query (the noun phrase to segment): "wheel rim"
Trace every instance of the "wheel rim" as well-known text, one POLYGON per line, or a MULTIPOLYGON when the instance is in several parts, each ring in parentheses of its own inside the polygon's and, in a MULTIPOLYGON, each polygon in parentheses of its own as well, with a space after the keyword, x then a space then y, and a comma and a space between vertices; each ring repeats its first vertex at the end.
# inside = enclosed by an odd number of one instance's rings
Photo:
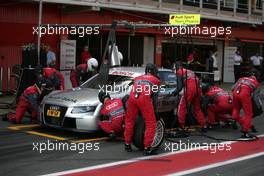
POLYGON ((164 134, 164 128, 163 124, 161 120, 158 120, 157 122, 155 135, 151 146, 154 148, 156 147, 162 142, 164 134))

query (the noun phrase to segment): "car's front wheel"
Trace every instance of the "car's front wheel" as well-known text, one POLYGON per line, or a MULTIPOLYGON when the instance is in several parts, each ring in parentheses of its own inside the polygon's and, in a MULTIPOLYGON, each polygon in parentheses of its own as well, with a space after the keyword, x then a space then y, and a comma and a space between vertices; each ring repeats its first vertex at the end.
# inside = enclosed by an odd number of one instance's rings
POLYGON ((39 123, 41 128, 46 128, 47 127, 44 122, 44 116, 43 118, 41 114, 39 114, 39 123))
MULTIPOLYGON (((144 143, 145 125, 144 120, 142 116, 139 116, 136 121, 134 129, 133 143, 137 148, 144 149, 144 143)), ((156 130, 152 145, 151 147, 154 149, 158 149, 159 147, 162 143, 164 138, 165 126, 165 125, 162 119, 158 119, 156 125, 156 130)))

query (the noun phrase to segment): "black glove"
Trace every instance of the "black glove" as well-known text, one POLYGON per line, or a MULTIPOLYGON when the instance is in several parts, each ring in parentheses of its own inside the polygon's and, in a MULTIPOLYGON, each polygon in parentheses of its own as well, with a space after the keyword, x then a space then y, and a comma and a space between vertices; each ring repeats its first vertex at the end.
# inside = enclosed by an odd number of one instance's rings
POLYGON ((123 106, 126 112, 127 104, 127 100, 129 99, 129 95, 125 95, 122 99, 123 106))
POLYGON ((216 103, 214 98, 209 98, 208 101, 209 104, 215 104, 216 103))
POLYGON ((99 116, 100 121, 108 121, 109 120, 109 116, 105 115, 100 115, 102 116, 99 116))
POLYGON ((178 92, 177 88, 172 92, 171 91, 170 95, 175 96, 179 94, 179 90, 178 92))

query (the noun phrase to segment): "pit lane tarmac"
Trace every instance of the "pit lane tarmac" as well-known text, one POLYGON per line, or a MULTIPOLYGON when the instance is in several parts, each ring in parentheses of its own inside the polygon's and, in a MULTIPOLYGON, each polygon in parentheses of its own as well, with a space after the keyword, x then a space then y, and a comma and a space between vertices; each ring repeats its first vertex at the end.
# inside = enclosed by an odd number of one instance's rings
MULTIPOLYGON (((124 152, 123 140, 119 139, 113 142, 106 141, 106 137, 104 133, 91 133, 91 134, 71 132, 48 128, 42 128, 37 124, 31 124, 25 119, 24 123, 19 125, 14 125, 7 122, 0 122, 0 170, 1 175, 38 175, 62 172, 81 168, 96 167, 110 163, 133 161, 140 161, 139 157, 142 157, 142 151, 138 150, 134 147, 132 153, 124 152), (47 141, 59 143, 61 142, 72 143, 76 143, 93 144, 98 143, 100 148, 99 150, 89 150, 82 153, 75 151, 62 150, 46 151, 41 152, 33 150, 34 146, 33 143, 47 143, 47 141)), ((264 168, 259 163, 264 163, 264 159, 263 155, 258 157, 249 159, 214 168, 208 168, 205 170, 201 170, 201 175, 242 175, 246 176, 253 175, 262 175, 264 168), (243 167, 247 161, 251 161, 246 167, 243 167), (236 170, 235 168, 240 168, 236 170)), ((239 130, 227 129, 220 128, 213 131, 208 131, 208 135, 220 138, 227 138, 231 139, 238 138, 240 134, 239 130)), ((165 140, 159 151, 156 159, 152 160, 148 160, 147 164, 151 166, 158 163, 164 163, 159 167, 163 168, 163 164, 174 162, 174 158, 167 159, 159 158, 162 155, 170 153, 164 149, 169 142, 165 140)), ((189 136, 191 137, 175 139, 175 142, 203 142, 212 143, 217 141, 200 136, 189 136)), ((259 134, 264 134, 264 116, 254 119, 254 123, 259 131, 259 134)), ((102 170, 98 170, 99 175, 104 175, 106 169, 102 170)), ((184 157, 188 160, 187 164, 192 164, 192 159, 184 157)), ((249 147, 247 151, 254 151, 254 145, 253 148, 249 147)), ((125 172, 134 172, 135 169, 129 170, 125 172)), ((239 147, 243 146, 243 143, 239 143, 239 147)), ((114 167, 123 167, 123 165, 114 167)), ((181 161, 177 160, 176 164, 181 161)), ((195 173, 190 175, 197 175, 195 173)), ((124 175, 124 173, 119 174, 124 175)))
POLYGON ((47 127, 42 127, 38 124, 34 123, 36 124, 24 124, 12 125, 8 125, 7 129, 14 131, 18 131, 23 132, 27 134, 34 135, 46 138, 62 141, 75 142, 75 143, 84 142, 90 142, 104 140, 108 139, 105 135, 105 134, 101 132, 89 133, 80 133, 67 131, 49 128, 47 127))

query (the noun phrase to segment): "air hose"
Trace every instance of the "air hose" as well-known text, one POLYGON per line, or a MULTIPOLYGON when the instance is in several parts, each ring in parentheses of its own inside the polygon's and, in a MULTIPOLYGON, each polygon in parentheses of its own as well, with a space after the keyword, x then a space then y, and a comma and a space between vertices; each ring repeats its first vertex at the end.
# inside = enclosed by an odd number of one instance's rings
POLYGON ((253 137, 253 138, 244 139, 242 138, 235 139, 225 138, 220 138, 205 134, 206 133, 199 132, 198 134, 192 133, 187 129, 187 130, 177 131, 171 132, 167 132, 165 139, 165 140, 170 142, 179 143, 179 141, 173 139, 175 139, 175 138, 179 139, 182 138, 186 138, 192 136, 206 137, 206 138, 220 142, 227 141, 254 141, 258 140, 258 138, 255 134, 253 137))

